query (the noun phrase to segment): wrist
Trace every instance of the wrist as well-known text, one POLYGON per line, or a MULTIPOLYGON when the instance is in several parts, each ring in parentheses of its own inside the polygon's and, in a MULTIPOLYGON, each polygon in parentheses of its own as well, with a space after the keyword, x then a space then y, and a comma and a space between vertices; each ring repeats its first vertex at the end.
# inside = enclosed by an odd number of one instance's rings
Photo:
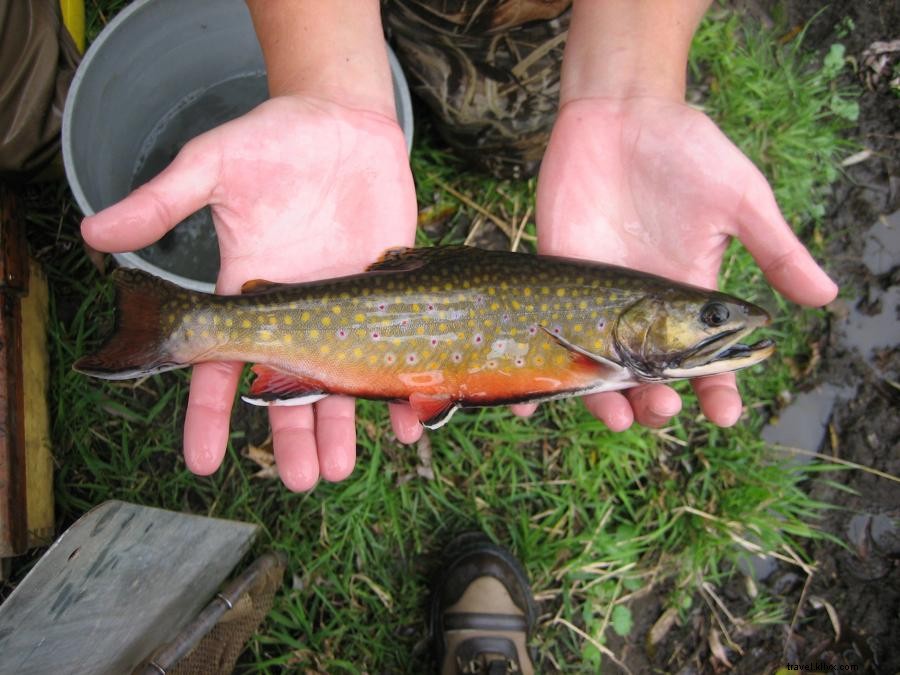
POLYGON ((269 89, 271 97, 298 95, 326 100, 348 108, 366 110, 397 120, 390 69, 381 25, 379 0, 318 0, 299 2, 295 0, 247 0, 266 63, 269 89))
POLYGON ((570 29, 563 62, 560 105, 577 99, 588 98, 623 99, 650 97, 682 102, 685 94, 687 58, 693 34, 710 0, 575 0, 570 29))

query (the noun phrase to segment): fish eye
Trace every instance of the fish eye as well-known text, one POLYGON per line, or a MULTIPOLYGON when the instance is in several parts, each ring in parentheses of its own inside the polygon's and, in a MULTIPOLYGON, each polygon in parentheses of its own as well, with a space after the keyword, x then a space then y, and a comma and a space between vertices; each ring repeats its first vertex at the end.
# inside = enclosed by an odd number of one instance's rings
POLYGON ((717 327, 722 325, 730 318, 730 312, 726 306, 718 302, 710 302, 702 308, 700 315, 701 321, 705 324, 712 327, 717 327))

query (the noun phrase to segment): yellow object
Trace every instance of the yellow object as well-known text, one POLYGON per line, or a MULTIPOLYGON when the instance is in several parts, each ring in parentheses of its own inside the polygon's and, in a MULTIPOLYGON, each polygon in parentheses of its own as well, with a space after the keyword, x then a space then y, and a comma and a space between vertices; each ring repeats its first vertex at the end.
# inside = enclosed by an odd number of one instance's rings
POLYGON ((83 0, 60 0, 60 5, 63 21, 65 25, 72 37, 80 53, 84 53, 85 47, 85 12, 83 0))
POLYGON ((39 265, 31 259, 27 295, 22 298, 21 310, 22 320, 22 362, 24 402, 27 524, 29 546, 48 545, 53 540, 54 526, 53 464, 50 436, 47 397, 49 367, 46 338, 48 306, 48 291, 47 282, 39 265))

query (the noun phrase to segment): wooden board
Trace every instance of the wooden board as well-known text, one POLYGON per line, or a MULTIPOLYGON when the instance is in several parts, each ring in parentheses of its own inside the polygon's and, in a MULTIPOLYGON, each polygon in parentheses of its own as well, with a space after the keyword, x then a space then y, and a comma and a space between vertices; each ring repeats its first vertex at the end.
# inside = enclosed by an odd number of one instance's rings
POLYGON ((48 365, 46 338, 48 303, 47 283, 37 264, 29 260, 24 234, 24 219, 14 194, 7 188, 0 184, 0 558, 21 554, 30 547, 49 544, 54 533, 53 492, 52 485, 53 471, 47 403, 48 365))
POLYGON ((56 541, 0 608, 0 675, 44 675, 48 673, 83 673, 119 675, 128 673, 159 646, 169 641, 206 605, 249 547, 258 527, 250 524, 178 513, 111 500, 88 512, 56 541))

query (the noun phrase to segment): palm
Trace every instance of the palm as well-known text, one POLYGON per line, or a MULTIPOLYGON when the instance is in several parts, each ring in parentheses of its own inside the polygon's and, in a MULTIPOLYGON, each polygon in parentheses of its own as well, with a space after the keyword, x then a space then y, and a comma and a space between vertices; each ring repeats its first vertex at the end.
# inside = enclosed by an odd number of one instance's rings
MULTIPOLYGON (((381 116, 314 99, 288 97, 273 99, 250 113, 189 142, 164 172, 116 205, 85 221, 82 232, 90 244, 103 251, 134 250, 155 241, 186 215, 210 203, 219 240, 221 264, 216 290, 236 294, 246 280, 298 281, 361 271, 387 247, 410 244, 414 236, 416 200, 403 137, 396 123, 381 116)), ((276 458, 283 481, 293 489, 309 489, 321 475, 335 481, 351 471, 356 457, 353 399, 330 397, 312 406, 270 408, 276 458)), ((185 426, 185 457, 189 467, 199 474, 212 473, 221 463, 227 439, 231 407, 241 366, 233 363, 205 363, 194 367, 185 426)), ((419 429, 407 410, 396 408, 392 412, 399 436, 411 439, 419 429)))
MULTIPOLYGON (((538 188, 537 217, 541 252, 589 258, 642 270, 713 289, 729 236, 738 236, 752 252, 774 286, 793 299, 808 304, 819 304, 833 297, 833 287, 783 221, 767 183, 752 163, 735 148, 706 116, 681 104, 649 98, 627 102, 592 99, 569 102, 560 112, 542 165, 538 188), (812 282, 802 289, 800 282, 812 282)), ((639 388, 626 394, 604 394, 589 398, 589 408, 614 428, 625 428, 633 417, 649 425, 663 424, 681 405, 673 390, 657 385, 639 388)), ((718 424, 731 425, 741 412, 733 375, 728 374, 694 381, 705 413, 718 424)))

